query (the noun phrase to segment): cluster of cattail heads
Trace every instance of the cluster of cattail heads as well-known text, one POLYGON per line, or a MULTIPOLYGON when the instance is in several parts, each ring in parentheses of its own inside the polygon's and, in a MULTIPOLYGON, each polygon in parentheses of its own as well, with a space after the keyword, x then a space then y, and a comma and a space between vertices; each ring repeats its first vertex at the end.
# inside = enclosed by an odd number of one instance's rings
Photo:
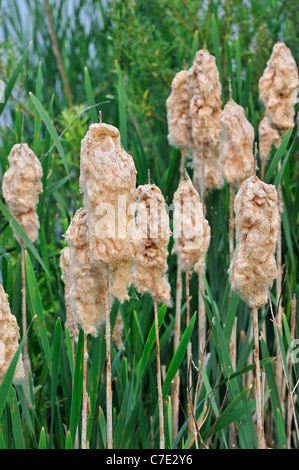
POLYGON ((174 195, 174 214, 173 218, 174 234, 174 247, 173 252, 177 254, 178 258, 178 262, 182 270, 191 272, 193 271, 200 272, 204 269, 205 263, 205 255, 209 246, 210 240, 210 226, 204 216, 203 206, 200 200, 200 196, 194 187, 189 177, 181 181, 177 190, 174 195))
POLYGON ((220 163, 224 177, 228 183, 239 186, 244 180, 253 175, 254 169, 253 143, 254 141, 254 131, 253 127, 247 119, 243 108, 230 99, 226 104, 220 115, 221 137, 220 163))
MULTIPOLYGON (((21 226, 28 237, 32 242, 36 240, 38 234, 39 224, 36 208, 38 201, 39 195, 42 191, 42 185, 41 181, 42 175, 42 168, 39 161, 27 144, 17 144, 12 149, 8 158, 10 166, 3 178, 3 195, 12 214, 21 226)), ((18 233, 15 237, 21 242, 18 233)))
POLYGON ((294 59, 289 48, 283 42, 279 42, 274 45, 272 53, 263 75, 259 81, 259 89, 260 97, 266 108, 266 113, 269 119, 271 127, 277 129, 282 135, 290 128, 294 127, 294 107, 297 102, 298 84, 298 70, 294 59))
POLYGON ((90 334, 94 336, 98 335, 100 326, 105 320, 105 302, 107 287, 107 273, 97 265, 94 264, 89 250, 87 217, 85 209, 79 209, 74 216, 68 229, 65 237, 69 247, 69 261, 68 265, 70 282, 69 287, 69 305, 72 313, 71 318, 71 323, 75 335, 76 331, 75 323, 79 324, 86 334, 90 334))
POLYGON ((120 135, 118 129, 110 125, 104 124, 93 124, 82 141, 81 152, 80 181, 80 189, 84 196, 84 201, 88 222, 88 239, 91 256, 94 262, 100 266, 108 269, 112 276, 112 292, 122 302, 128 298, 127 290, 131 282, 132 274, 132 269, 141 245, 140 235, 135 225, 134 220, 136 197, 136 171, 133 159, 121 146, 120 135))
POLYGON ((192 66, 188 71, 184 70, 178 73, 175 77, 172 84, 172 92, 167 101, 167 113, 169 133, 168 140, 170 144, 187 152, 192 158, 192 165, 194 169, 194 183, 197 188, 209 190, 215 188, 219 189, 223 186, 224 182, 219 164, 220 132, 219 116, 221 111, 221 87, 215 59, 208 51, 203 49, 197 52, 192 66))
POLYGON ((279 222, 279 215, 277 203, 277 193, 274 185, 265 184, 258 177, 253 176, 243 182, 235 198, 235 208, 236 238, 237 244, 235 252, 230 268, 230 279, 232 290, 242 297, 251 307, 258 307, 267 303, 269 291, 277 274, 277 270, 275 258, 275 250, 276 246, 279 222))
MULTIPOLYGON (((0 385, 19 346, 20 333, 16 318, 11 312, 7 297, 7 295, 4 290, 2 284, 0 284, 0 385)), ((25 375, 22 357, 21 355, 17 364, 14 376, 14 382, 18 383, 24 379, 25 375)))
POLYGON ((150 293, 158 302, 170 304, 170 286, 166 275, 168 266, 167 267, 168 245, 170 236, 169 221, 169 217, 166 211, 164 198, 159 188, 153 184, 147 184, 138 187, 137 191, 138 201, 137 224, 142 236, 142 246, 138 257, 133 279, 135 287, 141 294, 150 293))

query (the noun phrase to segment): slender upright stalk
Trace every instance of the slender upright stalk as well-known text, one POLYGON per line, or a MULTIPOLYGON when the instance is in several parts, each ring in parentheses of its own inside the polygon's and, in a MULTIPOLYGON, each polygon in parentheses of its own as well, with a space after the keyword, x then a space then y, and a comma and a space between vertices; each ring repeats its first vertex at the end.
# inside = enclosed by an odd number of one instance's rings
MULTIPOLYGON (((188 405, 188 417, 190 418, 188 426, 189 435, 192 433, 193 425, 193 421, 190 417, 192 416, 192 370, 191 366, 192 358, 192 347, 190 340, 187 347, 187 389, 188 401, 187 399, 188 405)), ((190 287, 189 276, 189 272, 187 269, 186 274, 186 324, 188 328, 190 321, 190 287)))
POLYGON ((113 438, 112 415, 112 398, 111 375, 111 337, 110 314, 110 302, 109 298, 110 286, 109 279, 109 275, 107 272, 107 278, 106 301, 106 392, 107 426, 107 449, 113 449, 113 438))
MULTIPOLYGON (((230 265, 233 259, 234 251, 234 188, 233 184, 230 184, 230 207, 229 230, 229 245, 230 265)), ((234 372, 236 369, 236 345, 237 323, 237 318, 235 317, 231 335, 229 348, 230 350, 230 357, 233 370, 234 372)), ((235 428, 233 422, 229 427, 229 443, 231 449, 235 440, 235 428)), ((230 290, 229 299, 231 298, 231 292, 230 290)))
MULTIPOLYGON (((180 266, 178 262, 177 269, 176 294, 175 319, 174 342, 174 354, 178 347, 180 340, 181 318, 181 311, 182 289, 182 272, 180 266)), ((175 376, 173 384, 173 392, 172 390, 173 398, 172 429, 172 436, 174 441, 176 437, 178 432, 179 414, 179 398, 180 380, 179 369, 175 376)))
MULTIPOLYGON (((27 328, 26 305, 26 286, 25 263, 25 247, 24 243, 21 243, 21 260, 22 282, 22 327, 23 335, 25 335, 27 328)), ((29 386, 29 372, 31 367, 29 355, 28 350, 28 337, 25 338, 23 349, 23 358, 25 374, 25 382, 28 389, 29 386)))
MULTIPOLYGON (((174 355, 178 347, 180 340, 181 318, 181 312, 182 290, 182 272, 179 261, 177 265, 176 297, 175 316, 174 344, 174 355)), ((178 432, 179 414, 179 398, 180 380, 179 369, 176 374, 174 379, 172 392, 173 398, 172 411, 172 436, 174 441, 176 437, 178 432)), ((180 178, 180 183, 184 178, 184 151, 182 148, 181 153, 180 178)))
POLYGON ((161 369, 160 357, 159 334, 158 315, 157 306, 157 302, 154 296, 154 304, 155 326, 156 342, 157 364, 157 375, 158 395, 159 417, 160 442, 160 449, 165 449, 164 426, 164 422, 163 399, 162 392, 161 369))
MULTIPOLYGON (((281 210, 282 200, 281 185, 279 185, 277 192, 279 213, 279 217, 278 234, 276 254, 277 266, 276 294, 277 304, 277 324, 281 335, 283 335, 283 330, 282 326, 283 320, 283 312, 281 304, 282 280, 282 263, 281 232, 281 210)), ((282 412, 284 417, 285 411, 285 383, 282 368, 282 364, 278 360, 276 370, 276 382, 278 385, 278 389, 282 412)), ((281 162, 279 162, 278 171, 279 171, 281 166, 281 162)))
MULTIPOLYGON (((205 290, 203 281, 201 273, 198 273, 198 328, 199 334, 198 349, 199 355, 198 355, 200 362, 203 362, 204 356, 204 352, 206 341, 206 322, 205 307, 202 295, 203 295, 205 290)), ((203 205, 203 210, 205 214, 205 178, 204 174, 205 168, 204 155, 202 155, 201 162, 201 174, 202 174, 200 190, 201 201, 203 205)))
POLYGON ((48 0, 44 0, 44 5, 47 18, 49 26, 49 30, 52 43, 53 47, 54 54, 56 59, 59 71, 68 102, 69 107, 73 108, 73 101, 66 73, 64 67, 60 51, 56 34, 54 26, 51 12, 49 2, 48 0))
MULTIPOLYGON (((291 392, 288 397, 288 407, 287 430, 287 448, 290 449, 291 447, 291 427, 293 415, 292 402, 292 397, 291 392)), ((294 339, 295 335, 296 313, 296 298, 294 294, 291 305, 291 324, 290 335, 291 343, 294 339)), ((290 387, 292 384, 292 362, 291 355, 289 355, 288 365, 290 381, 290 387)))
POLYGON ((83 400, 82 407, 82 429, 81 448, 86 450, 87 446, 87 405, 88 401, 87 384, 87 363, 88 359, 87 342, 87 336, 85 332, 84 334, 84 338, 83 359, 83 400))
POLYGON ((258 449, 265 449, 264 434, 263 417, 262 402, 263 404, 262 396, 261 379, 260 374, 259 351, 259 338, 258 315, 258 308, 254 306, 253 311, 254 337, 254 345, 255 343, 254 352, 255 374, 256 401, 257 425, 258 449))

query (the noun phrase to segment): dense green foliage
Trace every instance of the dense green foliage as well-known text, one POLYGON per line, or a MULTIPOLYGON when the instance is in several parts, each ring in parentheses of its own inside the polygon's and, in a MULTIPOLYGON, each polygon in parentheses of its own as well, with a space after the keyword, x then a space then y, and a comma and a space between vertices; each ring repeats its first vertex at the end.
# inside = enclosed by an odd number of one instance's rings
MULTIPOLYGON (((246 115, 256 130, 264 110, 258 98, 258 83, 275 42, 284 39, 299 64, 299 11, 296 1, 213 1, 155 0, 148 2, 137 0, 103 2, 84 0, 68 2, 57 0, 51 2, 53 21, 74 106, 70 106, 57 64, 43 3, 29 0, 4 2, 0 0, 0 79, 5 80, 8 101, 0 109, 0 184, 9 164, 7 158, 12 146, 23 138, 34 150, 44 167, 43 190, 38 209, 41 227, 38 241, 33 245, 29 243, 26 259, 28 323, 37 314, 28 331, 32 375, 28 395, 24 385, 11 387, 12 370, 0 388, 0 448, 69 448, 74 446, 77 425, 80 433, 80 412, 82 381, 82 331, 79 338, 75 365, 72 361, 70 338, 65 328, 65 307, 59 260, 64 241, 63 236, 75 211, 82 203, 78 182, 80 157, 80 143, 90 123, 98 121, 98 111, 102 111, 103 121, 119 127, 124 148, 133 156, 138 173, 138 184, 145 184, 149 168, 152 181, 160 187, 169 205, 179 182, 180 153, 168 145, 165 102, 170 92, 171 81, 177 71, 190 66, 198 48, 207 48, 216 58, 221 78, 223 104, 227 101, 230 78, 233 98, 246 109, 246 115), (24 24, 24 8, 28 16, 24 24)), ((227 184, 221 191, 212 191, 205 200, 212 235, 205 280, 207 324, 211 331, 208 347, 209 359, 200 371, 202 383, 196 413, 197 418, 208 413, 200 431, 203 440, 211 448, 229 448, 229 424, 234 423, 237 430, 236 446, 243 448, 257 448, 254 420, 255 402, 252 389, 245 389, 243 385, 253 344, 250 340, 251 319, 249 308, 234 294, 230 297, 228 280, 229 254, 228 241, 229 189, 227 184), (231 377, 228 345, 235 316, 237 316, 237 377, 231 377)), ((131 288, 131 300, 120 306, 115 302, 112 311, 112 328, 119 308, 124 322, 124 347, 119 352, 114 344, 112 351, 114 443, 116 448, 159 448, 159 437, 153 304, 149 295, 142 298, 131 288)), ((277 183, 278 158, 286 162, 280 175, 284 206, 282 221, 282 255, 285 277, 282 299, 284 314, 284 335, 281 343, 284 360, 290 347, 289 334, 292 296, 299 295, 298 269, 299 249, 299 187, 298 130, 297 123, 285 150, 277 152, 268 182, 277 183)), ((173 358, 174 308, 162 307, 159 312, 161 361, 167 371, 163 386, 166 446, 182 448, 189 445, 184 412, 180 412, 180 430, 176 441, 172 443, 171 404, 171 380, 181 364, 181 405, 186 411, 186 339, 192 331, 193 361, 198 364, 196 320, 186 330, 184 302, 182 308, 182 348, 173 358)), ((261 340, 262 368, 265 373, 265 415, 267 443, 269 447, 284 447, 286 442, 286 416, 279 401, 274 374, 277 353, 274 326, 267 306, 260 318, 260 328, 265 324, 267 336, 261 340)), ((88 437, 91 448, 106 446, 105 403, 105 328, 100 337, 89 341, 88 391, 90 398, 88 437)), ((21 274, 20 247, 13 236, 9 213, 1 194, 0 205, 0 275, 13 312, 21 326, 21 274)), ((173 239, 169 246, 169 275, 174 300, 176 289, 176 257, 171 254, 173 239)), ((198 282, 194 274, 191 279, 191 313, 195 314, 198 307, 198 282)), ((295 364, 292 370, 292 385, 298 380, 299 367, 295 364)), ((293 422, 292 447, 299 447, 293 422)), ((272 297, 274 311, 277 304, 274 285, 272 297)))

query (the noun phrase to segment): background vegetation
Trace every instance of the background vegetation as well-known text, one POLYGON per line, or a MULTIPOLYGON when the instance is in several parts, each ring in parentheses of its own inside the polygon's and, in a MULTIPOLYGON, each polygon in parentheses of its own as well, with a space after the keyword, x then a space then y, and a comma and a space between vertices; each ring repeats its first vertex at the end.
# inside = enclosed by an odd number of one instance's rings
MULTIPOLYGON (((75 365, 72 363, 69 337, 64 329, 65 309, 58 257, 64 244, 63 236, 75 211, 83 204, 78 188, 80 143, 91 122, 98 122, 98 112, 102 111, 103 121, 119 127, 124 147, 134 158, 138 174, 138 184, 144 184, 150 168, 152 181, 161 188, 167 203, 171 203, 179 180, 180 154, 167 143, 166 100, 170 93, 172 77, 184 66, 189 67, 197 50, 206 47, 216 58, 221 78, 224 104, 228 98, 228 83, 231 78, 233 98, 246 109, 246 115, 256 129, 265 111, 258 98, 258 83, 275 42, 281 39, 291 48, 295 61, 299 64, 299 9, 296 1, 239 1, 129 0, 125 2, 93 0, 52 1, 50 7, 70 93, 63 82, 55 54, 43 2, 28 0, 4 2, 0 0, 0 78, 6 82, 6 103, 0 106, 0 181, 9 164, 7 158, 13 145, 22 139, 22 115, 24 119, 23 141, 28 143, 41 160, 44 173, 43 192, 38 209, 41 226, 39 239, 35 246, 29 244, 26 261, 27 283, 27 304, 29 319, 37 315, 28 332, 32 373, 29 394, 23 385, 12 387, 9 380, 0 389, 0 448, 68 448, 74 446, 77 423, 80 431, 81 373, 83 337, 80 333, 75 365)), ((234 422, 237 433, 235 445, 242 448, 255 448, 257 443, 254 421, 255 401, 251 390, 244 388, 245 368, 253 346, 250 336, 251 320, 248 307, 234 294, 229 300, 228 266, 229 262, 228 236, 229 190, 227 185, 220 191, 214 191, 206 196, 207 215, 212 233, 205 278, 207 319, 211 332, 208 348, 210 358, 201 371, 203 383, 196 412, 198 418, 208 413, 201 430, 203 441, 212 448, 229 448, 229 424, 234 422), (237 377, 231 378, 228 344, 235 315, 237 316, 237 377)), ((112 350, 114 441, 115 448, 159 448, 159 432, 152 300, 146 296, 141 299, 132 289, 130 301, 121 306, 115 302, 112 312, 112 326, 119 307, 124 324, 124 347, 119 352, 115 345, 112 350)), ((293 295, 298 295, 298 223, 299 195, 298 130, 296 125, 286 149, 275 156, 284 162, 281 182, 283 194, 283 261, 286 275, 282 298, 284 313, 284 336, 281 343, 284 360, 290 347, 290 306, 293 295)), ((174 309, 160 309, 161 360, 167 372, 163 387, 166 430, 166 446, 179 448, 195 445, 188 441, 185 417, 181 411, 179 436, 173 443, 171 432, 171 374, 181 364, 181 405, 186 410, 186 354, 181 354, 173 364, 174 309)), ((279 400, 274 374, 276 350, 274 329, 267 306, 259 326, 266 325, 267 336, 261 340, 262 357, 265 361, 265 415, 267 444, 271 447, 286 448, 287 417, 279 400)), ((105 344, 103 331, 99 338, 90 340, 88 387, 90 402, 88 433, 91 448, 105 448, 105 344)), ((20 247, 14 239, 7 209, 1 196, 0 230, 1 280, 9 297, 12 311, 21 323, 21 282, 20 247)), ((191 313, 197 312, 198 292, 197 277, 191 277, 191 313)), ((176 257, 169 255, 169 275, 174 299, 176 287, 176 257)), ((197 364, 197 330, 196 323, 192 335, 194 364, 197 364)), ((298 378, 298 364, 293 367, 290 379, 294 386, 298 378)), ((277 182, 277 160, 272 172, 268 176, 271 183, 277 182)), ((293 424, 291 446, 298 447, 293 424)), ((183 304, 182 311, 182 334, 186 329, 183 304)), ((272 302, 275 310, 276 302, 274 285, 272 302)))

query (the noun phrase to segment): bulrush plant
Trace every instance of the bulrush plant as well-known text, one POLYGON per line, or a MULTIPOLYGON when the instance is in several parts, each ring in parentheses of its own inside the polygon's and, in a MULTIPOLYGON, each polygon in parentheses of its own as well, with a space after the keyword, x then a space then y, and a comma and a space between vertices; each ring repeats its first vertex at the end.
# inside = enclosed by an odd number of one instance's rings
MULTIPOLYGON (((0 286, 0 386, 2 381, 19 346, 20 330, 15 316, 11 312, 7 296, 1 283, 0 286)), ((13 382, 18 385, 25 377, 24 365, 23 364, 22 355, 20 355, 14 375, 13 382)))
POLYGON ((141 250, 138 256, 133 279, 134 285, 140 294, 149 293, 153 298, 154 304, 155 326, 157 358, 157 372, 158 394, 160 441, 160 448, 165 450, 164 420, 160 354, 158 314, 157 307, 157 302, 170 305, 171 301, 171 292, 170 285, 167 278, 167 269, 168 245, 170 237, 169 217, 166 211, 164 198, 159 188, 153 184, 140 185, 137 189, 138 202, 137 219, 137 224, 142 234, 142 245, 141 250))
POLYGON ((136 198, 136 170, 133 159, 122 147, 119 130, 113 126, 101 122, 91 125, 81 144, 80 173, 80 191, 83 195, 84 206, 86 210, 86 214, 88 229, 88 240, 90 255, 94 265, 106 272, 104 293, 106 316, 106 359, 107 381, 106 395, 107 399, 107 449, 113 448, 112 410, 111 367, 110 292, 122 303, 129 298, 127 290, 132 281, 132 270, 141 247, 141 240, 140 233, 135 224, 136 198))
MULTIPOLYGON (((186 273, 186 292, 187 314, 186 322, 188 327, 190 321, 189 277, 193 271, 200 274, 205 269, 205 256, 209 246, 210 240, 210 227, 204 215, 203 206, 200 200, 200 196, 194 187, 191 180, 186 173, 186 179, 181 180, 178 188, 174 195, 174 213, 173 217, 174 237, 174 245, 173 252, 177 254, 179 268, 186 273)), ((187 350, 187 375, 188 401, 189 433, 192 429, 192 421, 190 417, 192 414, 192 374, 191 370, 192 360, 192 346, 190 340, 187 350)), ((200 337, 203 331, 199 331, 200 337)), ((174 392, 179 393, 175 389, 174 392)), ((194 407, 196 410, 196 402, 194 407)))
MULTIPOLYGON (((77 322, 82 328, 84 332, 83 394, 82 419, 82 448, 86 449, 87 444, 86 440, 87 424, 87 405, 88 401, 87 386, 87 364, 88 360, 87 343, 87 335, 97 336, 101 325, 105 322, 106 308, 107 284, 106 280, 108 275, 105 269, 93 263, 88 241, 88 228, 85 208, 81 208, 75 214, 66 233, 65 238, 69 246, 69 262, 68 266, 69 274, 69 287, 67 297, 69 304, 72 329, 77 322)), ((66 259, 66 255, 64 250, 62 265, 64 269, 66 259)), ((65 272, 63 268, 62 273, 65 278, 65 272)), ((68 325, 70 316, 67 317, 68 325)))
POLYGON ((264 183, 257 176, 252 176, 243 182, 235 198, 236 249, 230 267, 230 279, 231 287, 249 306, 253 310, 255 378, 258 446, 260 449, 265 448, 263 420, 263 403, 260 377, 259 348, 258 308, 264 306, 268 300, 269 291, 277 274, 275 258, 275 250, 277 241, 279 218, 277 199, 277 194, 275 186, 264 183))
POLYGON ((64 283, 64 293, 66 313, 66 321, 65 325, 68 329, 71 338, 72 344, 73 354, 74 356, 74 343, 78 338, 79 332, 77 318, 74 309, 71 308, 70 294, 71 284, 70 259, 70 247, 66 246, 62 251, 60 257, 61 278, 64 283))
MULTIPOLYGON (((192 154, 193 178, 194 185, 201 195, 201 199, 204 205, 205 192, 214 189, 219 189, 223 186, 224 181, 219 163, 220 151, 220 127, 219 118, 221 111, 221 86, 215 58, 206 49, 197 51, 192 66, 188 71, 187 83, 191 91, 190 111, 191 117, 192 136, 194 143, 194 150, 192 154)), ((199 325, 199 358, 203 362, 203 353, 206 341, 206 325, 205 308, 202 296, 204 292, 203 276, 199 275, 199 293, 198 297, 199 325)))
MULTIPOLYGON (((2 188, 4 198, 11 213, 25 232, 32 243, 38 238, 38 231, 40 226, 36 209, 39 199, 39 195, 42 191, 42 186, 41 179, 43 174, 41 164, 36 156, 26 143, 23 143, 14 145, 8 158, 9 162, 9 168, 4 175, 2 188)), ((25 268, 25 241, 14 231, 15 236, 21 246, 22 274, 22 324, 23 336, 27 329, 26 306, 26 291, 25 268)), ((25 380, 28 387, 28 376, 30 368, 30 360, 28 352, 28 341, 26 337, 23 349, 23 353, 25 372, 25 380)))
MULTIPOLYGON (((219 162, 225 179, 230 185, 230 207, 229 230, 229 248, 230 262, 232 261, 234 250, 234 186, 239 187, 243 181, 253 174, 254 168, 253 141, 254 143, 254 131, 253 127, 247 119, 243 108, 230 98, 220 115, 219 119, 221 130, 220 158, 219 162)), ((235 320, 230 341, 230 355, 233 369, 235 370, 236 366, 236 318, 235 320)))
MULTIPOLYGON (((279 134, 280 138, 290 129, 294 127, 295 105, 298 100, 298 87, 299 83, 298 68, 289 48, 283 42, 279 41, 274 46, 270 58, 267 63, 267 67, 259 81, 259 91, 260 97, 265 106, 269 125, 279 134)), ((277 322, 281 334, 283 334, 283 313, 282 304, 279 300, 282 294, 282 268, 281 213, 283 210, 281 186, 279 184, 278 192, 279 222, 277 252, 276 256, 277 264, 277 270, 276 293, 278 309, 277 314, 277 322)), ((276 377, 279 389, 279 395, 282 408, 284 411, 285 386, 281 362, 277 362, 276 377)), ((278 171, 281 167, 281 161, 278 165, 278 171)), ((275 141, 279 143, 277 136, 275 141)))
POLYGON ((205 191, 215 188, 220 189, 223 185, 224 181, 219 163, 220 149, 220 129, 219 118, 221 111, 221 85, 215 59, 207 50, 203 49, 196 53, 192 66, 188 71, 187 81, 191 94, 190 108, 191 120, 191 131, 194 144, 194 150, 192 160, 194 171, 193 179, 195 187, 199 190, 202 198, 205 191))
POLYGON ((281 142, 281 137, 277 129, 273 128, 270 123, 268 116, 264 116, 264 118, 260 121, 258 129, 259 137, 259 151, 261 163, 261 180, 265 180, 264 179, 265 166, 271 151, 273 143, 276 149, 279 147, 281 142))
MULTIPOLYGON (((188 70, 182 70, 176 74, 172 82, 171 89, 171 93, 166 102, 167 111, 168 133, 168 140, 169 144, 180 149, 181 153, 180 182, 184 177, 184 172, 185 152, 190 153, 194 150, 194 144, 192 136, 190 106, 191 92, 187 83, 188 70)), ((182 272, 180 264, 177 264, 177 270, 175 310, 174 354, 175 353, 180 341, 181 317, 182 287, 182 272)), ((173 384, 173 396, 172 400, 173 420, 173 427, 172 432, 174 440, 178 432, 179 402, 180 376, 178 371, 175 376, 173 384)))

